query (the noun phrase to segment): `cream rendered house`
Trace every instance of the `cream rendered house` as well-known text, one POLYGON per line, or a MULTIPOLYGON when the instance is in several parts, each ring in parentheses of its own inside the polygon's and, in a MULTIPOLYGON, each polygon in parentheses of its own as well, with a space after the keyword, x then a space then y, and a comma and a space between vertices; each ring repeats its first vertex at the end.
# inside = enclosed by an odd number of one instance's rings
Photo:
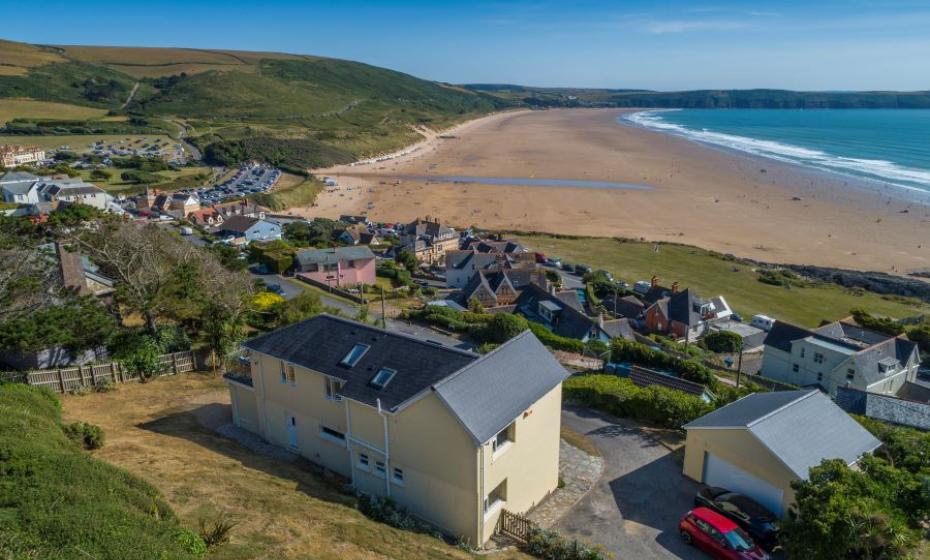
POLYGON ((561 385, 568 373, 528 330, 484 356, 328 315, 322 315, 255 338, 242 345, 249 352, 250 374, 227 374, 235 424, 348 478, 359 492, 391 497, 411 512, 450 535, 481 546, 492 537, 501 509, 525 513, 558 486, 561 385))

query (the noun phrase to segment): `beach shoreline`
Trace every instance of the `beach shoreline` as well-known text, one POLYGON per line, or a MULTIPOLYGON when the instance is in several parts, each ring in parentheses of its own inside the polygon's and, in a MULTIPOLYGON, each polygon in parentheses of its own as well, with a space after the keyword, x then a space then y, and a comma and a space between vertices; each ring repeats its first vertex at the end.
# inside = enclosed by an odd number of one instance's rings
POLYGON ((930 215, 927 208, 892 196, 884 189, 870 189, 829 173, 738 151, 720 149, 679 136, 622 124, 616 119, 624 113, 645 109, 561 109, 495 113, 423 139, 416 150, 404 149, 396 157, 363 165, 345 165, 314 172, 335 178, 340 185, 321 194, 315 206, 290 210, 309 217, 366 213, 375 221, 403 221, 432 215, 460 228, 475 225, 485 228, 670 241, 769 262, 808 264, 903 274, 910 270, 930 267, 930 246, 920 242, 930 234, 930 215), (545 187, 439 182, 439 177, 509 177, 546 180, 594 181, 648 185, 648 190, 545 187))

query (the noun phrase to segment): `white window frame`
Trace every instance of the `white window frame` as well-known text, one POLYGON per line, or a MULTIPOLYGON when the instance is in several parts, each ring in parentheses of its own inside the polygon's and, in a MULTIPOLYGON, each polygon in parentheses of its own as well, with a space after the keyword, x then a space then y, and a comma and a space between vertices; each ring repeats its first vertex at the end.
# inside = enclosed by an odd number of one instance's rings
POLYGON ((507 479, 504 479, 489 493, 484 497, 483 504, 484 514, 485 520, 498 511, 503 508, 507 501, 507 479), (492 503, 490 500, 491 495, 501 487, 503 487, 502 496, 496 499, 492 503))
POLYGON ((391 483, 401 486, 404 486, 406 481, 405 477, 405 473, 403 469, 398 467, 392 467, 391 483))
POLYGON ((358 363, 370 349, 370 345, 362 343, 355 343, 352 348, 340 362, 340 366, 351 368, 358 364, 358 363), (354 361, 350 361, 350 358, 357 348, 361 348, 359 355, 354 361))
POLYGON ((366 453, 359 453, 358 457, 357 468, 366 472, 370 470, 370 456, 366 453))
POLYGON ((340 380, 330 377, 325 377, 324 383, 325 385, 325 399, 333 401, 341 401, 343 397, 338 392, 341 388, 343 384, 340 380))
POLYGON ((347 446, 347 442, 345 434, 334 429, 326 426, 321 425, 319 435, 320 438, 333 443, 343 446, 347 446), (342 434, 342 438, 340 438, 334 434, 330 434, 325 430, 329 430, 336 433, 342 434))
POLYGON ((376 476, 383 477, 387 476, 386 473, 386 465, 384 461, 375 461, 374 473, 376 476))
POLYGON ((280 382, 283 384, 288 384, 292 386, 292 387, 296 387, 296 369, 294 365, 289 363, 282 360, 281 363, 281 373, 280 382))
POLYGON ((388 385, 397 373, 397 370, 386 367, 381 367, 372 378, 368 384, 377 389, 382 390, 388 385), (384 376, 384 381, 381 383, 376 383, 377 378, 384 376))
POLYGON ((495 459, 507 451, 515 442, 516 421, 514 421, 498 433, 491 439, 492 455, 492 459, 495 459), (506 439, 501 439, 502 434, 506 439))

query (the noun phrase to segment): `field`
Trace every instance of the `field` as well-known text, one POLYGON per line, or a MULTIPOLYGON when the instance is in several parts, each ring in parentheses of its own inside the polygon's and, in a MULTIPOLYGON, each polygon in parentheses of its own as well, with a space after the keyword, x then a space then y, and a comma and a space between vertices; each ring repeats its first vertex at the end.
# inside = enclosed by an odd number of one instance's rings
MULTIPOLYGON (((398 530, 370 521, 351 507, 351 499, 327 482, 297 465, 262 456, 216 434, 212 428, 231 421, 228 393, 222 381, 199 373, 181 377, 162 378, 147 384, 124 384, 112 393, 64 397, 64 413, 67 419, 98 423, 106 432, 107 444, 95 454, 102 460, 127 469, 157 487, 185 525, 196 527, 200 519, 212 520, 223 513, 236 522, 230 541, 210 554, 210 560, 277 559, 349 559, 400 558, 407 560, 472 559, 471 555, 433 538, 398 530)), ((528 558, 514 552, 486 557, 500 560, 528 558)))
POLYGON ((760 313, 808 327, 814 327, 824 320, 834 320, 847 316, 851 308, 862 308, 874 313, 899 318, 930 312, 930 306, 920 301, 884 297, 871 293, 860 295, 837 286, 824 284, 810 287, 788 289, 761 283, 750 266, 728 260, 721 255, 685 245, 661 244, 657 253, 652 242, 623 241, 607 238, 560 238, 544 235, 516 235, 520 240, 533 250, 560 257, 571 263, 582 264, 607 270, 630 283, 658 276, 662 285, 669 286, 677 280, 683 288, 694 288, 703 298, 723 294, 733 309, 745 318, 760 313))
MULTIPOLYGON (((134 184, 124 182, 120 176, 123 170, 116 168, 109 168, 105 170, 111 174, 111 179, 104 181, 90 178, 91 170, 82 170, 80 174, 83 179, 96 185, 115 195, 123 194, 124 195, 143 193, 145 185, 134 184)), ((149 186, 166 190, 171 190, 171 182, 179 178, 205 173, 209 175, 212 169, 208 167, 185 167, 177 170, 160 171, 153 173, 165 179, 161 182, 149 186)))
POLYGON ((315 179, 309 179, 296 175, 284 173, 271 192, 251 196, 256 202, 273 210, 281 210, 287 208, 311 205, 323 188, 322 182, 315 179))
POLYGON ((101 139, 107 144, 117 144, 121 141, 125 141, 127 147, 140 147, 145 143, 150 143, 156 141, 172 145, 177 142, 166 135, 41 135, 37 136, 17 135, 0 136, 0 144, 12 144, 32 146, 36 146, 47 149, 53 149, 63 146, 68 146, 71 151, 81 154, 93 152, 92 144, 101 139))
POLYGON ((105 110, 69 104, 23 99, 0 99, 0 125, 17 118, 55 119, 70 120, 92 119, 102 117, 106 114, 105 110))

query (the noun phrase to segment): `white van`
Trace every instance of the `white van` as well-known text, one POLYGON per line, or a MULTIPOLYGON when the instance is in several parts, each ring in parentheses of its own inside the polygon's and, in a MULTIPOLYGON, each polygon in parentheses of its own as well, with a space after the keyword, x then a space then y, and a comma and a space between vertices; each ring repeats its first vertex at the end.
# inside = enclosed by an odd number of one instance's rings
POLYGON ((774 324, 775 320, 768 316, 761 314, 757 314, 752 317, 751 322, 751 326, 761 329, 765 331, 769 331, 774 324))

